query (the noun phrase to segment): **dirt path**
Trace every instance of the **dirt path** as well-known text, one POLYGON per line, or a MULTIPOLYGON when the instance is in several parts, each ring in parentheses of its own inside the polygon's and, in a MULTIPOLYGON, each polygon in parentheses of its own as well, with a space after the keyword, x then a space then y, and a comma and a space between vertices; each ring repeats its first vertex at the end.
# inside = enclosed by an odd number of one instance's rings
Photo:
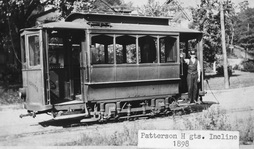
POLYGON ((244 87, 242 88, 233 89, 227 90, 209 90, 208 89, 207 94, 204 98, 205 101, 210 101, 219 102, 219 106, 228 110, 247 109, 254 109, 254 87, 244 87))

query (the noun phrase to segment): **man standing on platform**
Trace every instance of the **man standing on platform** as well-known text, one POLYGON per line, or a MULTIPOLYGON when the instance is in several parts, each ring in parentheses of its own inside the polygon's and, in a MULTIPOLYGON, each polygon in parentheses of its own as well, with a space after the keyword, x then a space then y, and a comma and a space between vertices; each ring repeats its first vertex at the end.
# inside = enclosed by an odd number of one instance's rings
MULTIPOLYGON (((198 84, 200 81, 200 65, 198 59, 196 57, 196 51, 192 50, 190 52, 190 59, 183 59, 186 64, 187 62, 188 68, 187 82, 188 88, 188 102, 191 103, 200 103, 200 100, 198 100, 198 84)), ((183 54, 181 54, 180 56, 182 59, 183 55, 183 54)))

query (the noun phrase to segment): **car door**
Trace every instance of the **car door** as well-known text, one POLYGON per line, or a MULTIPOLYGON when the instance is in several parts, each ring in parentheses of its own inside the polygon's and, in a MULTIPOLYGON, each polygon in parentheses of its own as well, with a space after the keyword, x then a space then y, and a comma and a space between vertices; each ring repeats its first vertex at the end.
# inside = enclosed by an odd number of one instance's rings
POLYGON ((35 31, 27 32, 26 37, 26 50, 28 67, 26 75, 27 75, 27 98, 26 105, 28 110, 36 111, 40 111, 49 109, 51 106, 49 105, 51 104, 46 102, 45 97, 45 88, 43 60, 43 51, 42 34, 42 30, 37 30, 39 31, 35 31))

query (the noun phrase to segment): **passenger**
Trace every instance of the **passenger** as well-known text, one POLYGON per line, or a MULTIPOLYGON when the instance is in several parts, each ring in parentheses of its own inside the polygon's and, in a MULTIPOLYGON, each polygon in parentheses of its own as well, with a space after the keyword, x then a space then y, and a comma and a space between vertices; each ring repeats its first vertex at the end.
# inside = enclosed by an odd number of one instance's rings
MULTIPOLYGON (((187 72, 188 72, 187 78, 188 94, 188 103, 195 103, 193 102, 200 104, 200 100, 198 98, 198 84, 200 81, 200 66, 199 62, 196 57, 196 52, 193 50, 191 50, 190 53, 190 59, 183 59, 186 64, 187 62, 188 68, 187 72)), ((181 59, 183 56, 183 54, 180 54, 181 59)))

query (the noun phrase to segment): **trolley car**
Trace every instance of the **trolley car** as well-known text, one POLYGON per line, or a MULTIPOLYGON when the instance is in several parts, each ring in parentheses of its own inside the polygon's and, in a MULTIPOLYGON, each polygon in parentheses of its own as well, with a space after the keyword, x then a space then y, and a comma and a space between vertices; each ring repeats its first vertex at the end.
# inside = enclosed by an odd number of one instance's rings
MULTIPOLYGON (((143 116, 151 116, 168 113, 173 110, 175 101, 182 95, 186 81, 186 73, 183 69, 180 59, 180 45, 186 54, 194 43, 197 50, 197 57, 201 65, 201 74, 203 70, 202 32, 194 30, 169 26, 169 18, 126 15, 86 13, 73 13, 63 22, 55 22, 43 24, 33 28, 26 28, 21 31, 22 63, 23 88, 21 90, 21 96, 24 100, 24 106, 28 113, 20 116, 35 116, 42 113, 50 113, 56 118, 61 118, 82 117, 82 122, 101 121, 112 119, 128 118, 143 116)), ((203 91, 203 75, 201 75, 200 91, 203 91)))

